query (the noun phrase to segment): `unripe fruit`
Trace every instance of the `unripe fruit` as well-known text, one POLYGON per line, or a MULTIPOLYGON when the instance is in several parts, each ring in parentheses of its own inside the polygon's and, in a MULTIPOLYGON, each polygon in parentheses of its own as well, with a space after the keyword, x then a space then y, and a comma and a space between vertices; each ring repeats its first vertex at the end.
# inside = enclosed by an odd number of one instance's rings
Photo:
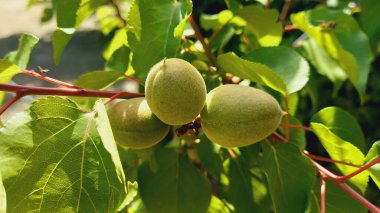
POLYGON ((167 134, 169 130, 169 126, 160 121, 152 112, 149 107, 144 98, 134 98, 119 102, 109 108, 108 115, 116 142, 122 146, 139 149, 149 147, 154 145, 162 140, 167 134))
POLYGON ((182 125, 190 122, 198 116, 204 106, 206 97, 206 87, 203 79, 197 69, 185 60, 174 58, 165 59, 152 67, 147 77, 145 88, 146 99, 149 106, 155 115, 166 124, 173 125, 182 125))
POLYGON ((246 146, 258 142, 273 133, 279 125, 283 113, 278 103, 272 96, 261 90, 250 87, 238 85, 224 85, 216 88, 207 94, 206 104, 201 113, 201 120, 202 128, 206 136, 213 142, 225 147, 237 147, 246 146))

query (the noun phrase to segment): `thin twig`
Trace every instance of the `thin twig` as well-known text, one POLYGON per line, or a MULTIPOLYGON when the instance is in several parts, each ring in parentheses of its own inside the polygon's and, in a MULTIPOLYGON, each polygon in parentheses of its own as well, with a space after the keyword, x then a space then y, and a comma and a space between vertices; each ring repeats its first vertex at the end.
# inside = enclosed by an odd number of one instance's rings
POLYGON ((279 18, 282 24, 284 25, 286 21, 286 19, 292 0, 285 0, 285 2, 282 8, 281 13, 279 18))
MULTIPOLYGON (((321 177, 321 186, 320 190, 321 198, 321 213, 325 213, 325 209, 326 203, 325 205, 326 201, 325 203, 326 193, 326 183, 324 177, 321 177)), ((323 174, 322 172, 321 174, 323 174)))
POLYGON ((273 131, 272 135, 275 140, 281 142, 286 142, 286 139, 279 134, 280 133, 274 132, 273 131))
POLYGON ((335 160, 328 158, 323 157, 310 154, 309 154, 305 152, 303 153, 310 158, 312 158, 312 159, 326 162, 335 163, 341 164, 354 167, 361 168, 359 167, 361 166, 357 165, 350 163, 342 161, 335 160))
POLYGON ((349 174, 344 176, 340 176, 336 178, 339 181, 343 182, 355 176, 368 169, 374 165, 378 163, 380 163, 380 157, 377 158, 369 163, 361 167, 355 171, 349 174))
POLYGON ((55 78, 48 77, 44 75, 42 75, 38 73, 33 70, 29 70, 23 69, 25 70, 21 70, 22 72, 23 73, 40 79, 51 83, 54 84, 68 88, 74 88, 78 89, 80 88, 76 86, 59 80, 53 79, 55 78))
POLYGON ((322 173, 325 177, 325 178, 330 180, 331 181, 343 190, 349 195, 359 202, 369 210, 372 212, 379 213, 380 213, 380 209, 370 202, 369 201, 354 190, 345 184, 338 180, 337 181, 338 176, 329 171, 322 166, 316 162, 312 160, 312 162, 321 174, 322 173))
POLYGON ((22 98, 22 96, 20 92, 15 94, 17 95, 14 97, 8 102, 3 106, 0 109, 0 115, 1 115, 12 105, 20 99, 22 98))
POLYGON ((225 27, 230 23, 233 18, 232 16, 231 18, 226 21, 226 23, 225 23, 218 28, 211 36, 209 40, 209 46, 211 46, 218 34, 219 35, 220 33, 224 28, 225 27))
POLYGON ((279 125, 286 127, 286 126, 290 128, 298 129, 302 129, 308 131, 312 131, 314 130, 310 127, 305 126, 297 125, 282 123, 279 125))
POLYGON ((237 159, 237 157, 235 153, 231 148, 227 148, 227 150, 230 156, 235 160, 237 159))
POLYGON ((217 65, 216 62, 215 56, 212 53, 210 46, 206 43, 204 38, 202 34, 201 33, 200 29, 196 23, 192 16, 191 15, 188 19, 188 20, 195 32, 195 34, 196 38, 200 41, 205 51, 205 53, 209 59, 212 65, 215 66, 217 65))
POLYGON ((127 24, 125 19, 122 16, 119 8, 116 2, 114 1, 116 0, 109 0, 110 3, 114 8, 116 12, 116 15, 118 18, 122 23, 122 27, 126 26, 126 24, 127 24))
POLYGON ((51 95, 66 96, 89 97, 109 98, 118 95, 118 98, 125 98, 144 97, 145 95, 141 93, 122 92, 118 91, 102 91, 85 89, 65 88, 52 88, 40 87, 26 86, 18 85, 4 84, 0 83, 0 91, 16 93, 16 95, 13 99, 0 109, 0 115, 6 111, 9 107, 22 97, 28 95, 51 95))
POLYGON ((285 31, 283 32, 288 32, 293 30, 297 30, 298 28, 294 25, 286 25, 283 30, 285 31))

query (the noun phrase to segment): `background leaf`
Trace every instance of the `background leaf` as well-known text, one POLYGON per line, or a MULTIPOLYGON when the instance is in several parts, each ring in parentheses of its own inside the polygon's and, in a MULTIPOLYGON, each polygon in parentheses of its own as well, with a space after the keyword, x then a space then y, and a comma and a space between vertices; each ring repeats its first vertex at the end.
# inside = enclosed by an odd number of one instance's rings
POLYGON ((152 0, 136 0, 133 5, 129 13, 128 22, 128 41, 133 53, 132 65, 139 79, 144 81, 150 68, 159 61, 166 57, 168 58, 175 57, 180 47, 180 39, 178 38, 183 32, 184 23, 192 12, 192 4, 190 0, 170 1, 172 0, 163 0, 159 2, 152 0))
POLYGON ((260 45, 265 47, 270 46, 277 46, 281 43, 282 37, 282 24, 278 20, 279 14, 277 10, 273 9, 265 9, 261 7, 257 6, 245 6, 238 11, 238 15, 243 18, 247 21, 247 30, 255 35, 260 45))
POLYGON ((31 53, 34 47, 38 42, 39 39, 35 36, 31 34, 24 34, 20 37, 19 41, 19 45, 18 50, 16 50, 7 54, 4 58, 14 63, 23 69, 27 67, 31 53))
POLYGON ((356 88, 363 102, 370 65, 372 58, 371 51, 368 38, 360 28, 355 20, 350 16, 338 10, 329 10, 325 8, 318 8, 305 12, 301 12, 291 15, 292 22, 300 29, 306 33, 309 37, 314 39, 320 46, 324 48, 329 55, 338 62, 338 63, 346 73, 348 77, 356 88), (332 29, 320 25, 322 21, 331 21, 336 24, 336 27, 332 29))
MULTIPOLYGON (((288 47, 282 46, 277 47, 272 47, 260 48, 256 50, 250 52, 243 56, 242 58, 252 62, 263 64, 270 68, 275 73, 282 78, 286 85, 286 90, 288 94, 296 92, 302 89, 306 84, 309 78, 309 66, 306 60, 295 51, 288 47)), ((250 71, 255 73, 255 70, 250 71)))
POLYGON ((299 50, 312 64, 316 69, 318 73, 325 76, 334 83, 334 94, 336 94, 344 82, 348 78, 344 71, 339 65, 337 61, 330 57, 326 51, 322 47, 317 44, 315 40, 311 38, 303 42, 299 50))
MULTIPOLYGON (((380 141, 378 141, 374 143, 369 151, 366 156, 364 164, 367 164, 379 157, 380 157, 380 141)), ((380 164, 378 163, 369 168, 368 171, 371 177, 379 188, 380 188, 380 164)))
POLYGON ((5 128, 0 129, 0 170, 5 180, 4 184, 7 192, 8 211, 22 212, 32 209, 37 209, 42 212, 77 211, 116 211, 126 197, 125 180, 115 143, 104 106, 100 102, 96 107, 97 113, 83 113, 71 100, 54 97, 49 97, 45 99, 40 99, 31 105, 30 109, 17 115, 7 123, 5 128))
POLYGON ((209 205, 211 197, 211 185, 203 174, 184 159, 173 151, 168 149, 158 149, 156 152, 156 160, 158 168, 153 171, 148 162, 142 164, 139 169, 138 178, 140 195, 148 211, 169 213, 176 212, 190 213, 197 212, 205 212, 209 205))
POLYGON ((311 161, 301 153, 298 147, 292 144, 286 143, 278 143, 273 146, 263 143, 263 153, 264 159, 262 168, 266 175, 269 187, 269 191, 273 201, 274 208, 276 212, 303 212, 306 210, 310 192, 314 184, 316 176, 316 171, 311 161))
POLYGON ((71 39, 75 32, 85 19, 86 19, 95 11, 97 7, 103 4, 106 0, 57 0, 57 29, 54 31, 52 40, 53 46, 54 63, 59 64, 62 53, 65 48, 71 39))
MULTIPOLYGON (((326 212, 343 213, 351 212, 360 213, 364 213, 368 212, 367 209, 356 200, 350 196, 332 182, 326 180, 326 192, 325 196, 326 202, 326 212)), ((306 212, 311 213, 321 213, 320 200, 320 182, 321 181, 317 180, 311 193, 309 202, 309 206, 306 212)))
POLYGON ((226 53, 218 56, 217 60, 222 69, 227 72, 240 77, 244 79, 247 79, 260 84, 265 85, 283 94, 287 93, 286 92, 286 84, 280 76, 264 64, 253 62, 240 58, 231 52, 232 53, 226 53))
POLYGON ((99 71, 94 71, 88 72, 80 76, 78 80, 74 83, 75 85, 83 88, 100 90, 106 88, 115 83, 115 82, 124 78, 124 74, 120 72, 116 71, 105 71, 97 70, 99 71))
POLYGON ((360 2, 361 12, 359 18, 361 27, 368 36, 370 40, 372 48, 376 53, 376 49, 377 51, 379 40, 380 42, 380 15, 379 17, 378 12, 380 9, 380 5, 378 1, 376 0, 363 0, 361 1, 360 2))

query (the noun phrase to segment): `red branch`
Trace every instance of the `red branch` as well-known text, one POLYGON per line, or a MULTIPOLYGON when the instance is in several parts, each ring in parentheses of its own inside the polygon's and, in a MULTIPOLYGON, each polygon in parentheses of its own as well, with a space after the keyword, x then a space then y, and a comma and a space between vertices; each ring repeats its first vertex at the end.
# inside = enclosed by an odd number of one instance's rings
POLYGON ((79 87, 73 85, 68 83, 51 78, 44 75, 42 75, 32 70, 28 70, 24 69, 25 70, 21 70, 24 74, 31 75, 29 76, 35 77, 48 82, 61 86, 68 88, 74 88, 78 89, 79 87))
MULTIPOLYGON (((344 183, 346 179, 342 179, 339 177, 346 177, 344 176, 337 176, 319 164, 313 160, 312 161, 312 162, 316 168, 317 168, 319 173, 321 174, 322 178, 327 179, 331 181, 343 190, 349 195, 359 202, 369 210, 376 213, 380 213, 380 209, 370 202, 365 198, 350 187, 348 186, 344 183)), ((380 161, 380 157, 365 166, 362 167, 363 168, 365 167, 365 169, 358 169, 361 171, 359 173, 372 166, 380 161)))
POLYGON ((326 184, 325 179, 323 176, 321 179, 321 186, 320 190, 321 198, 321 213, 325 213, 325 209, 326 203, 325 205, 326 201, 325 203, 326 193, 326 184))
POLYGON ((51 88, 41 87, 25 86, 19 85, 1 84, 0 82, 0 91, 16 93, 16 97, 6 104, 0 109, 0 115, 13 104, 22 97, 28 95, 51 95, 66 96, 89 97, 109 98, 117 95, 117 98, 123 98, 125 99, 137 97, 144 97, 145 95, 141 93, 122 92, 118 91, 102 91, 86 89, 64 88, 51 88))
POLYGON ((341 164, 354 167, 361 168, 359 167, 361 166, 357 165, 350 163, 342 161, 335 160, 328 158, 323 157, 310 154, 306 153, 303 153, 310 158, 312 158, 312 159, 326 162, 335 163, 341 164))

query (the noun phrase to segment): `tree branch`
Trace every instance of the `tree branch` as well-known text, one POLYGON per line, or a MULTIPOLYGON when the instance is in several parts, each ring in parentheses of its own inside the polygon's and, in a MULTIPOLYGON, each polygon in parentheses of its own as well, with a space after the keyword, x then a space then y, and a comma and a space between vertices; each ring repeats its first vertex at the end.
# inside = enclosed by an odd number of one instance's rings
POLYGON ((212 53, 210 46, 206 43, 204 38, 198 26, 195 22, 192 16, 191 15, 188 19, 188 20, 195 32, 195 34, 196 38, 200 41, 205 51, 205 53, 209 59, 212 65, 215 66, 216 66, 216 61, 215 57, 212 53))
POLYGON ((116 0, 109 0, 110 3, 114 8, 116 12, 116 15, 118 18, 122 23, 122 27, 123 27, 127 25, 126 21, 122 16, 119 8, 116 2, 114 1, 116 0))

